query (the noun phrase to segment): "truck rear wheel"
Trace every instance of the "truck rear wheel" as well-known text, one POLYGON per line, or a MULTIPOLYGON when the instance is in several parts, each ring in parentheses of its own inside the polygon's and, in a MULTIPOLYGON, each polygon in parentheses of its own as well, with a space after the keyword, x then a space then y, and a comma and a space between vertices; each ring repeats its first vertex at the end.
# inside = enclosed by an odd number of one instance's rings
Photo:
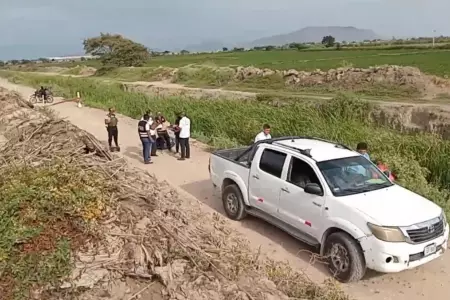
POLYGON ((242 194, 239 188, 236 184, 232 184, 225 187, 222 193, 222 199, 225 212, 228 217, 233 220, 240 220, 246 217, 245 205, 242 194))
POLYGON ((334 232, 326 239, 324 253, 328 261, 328 267, 333 276, 339 281, 345 283, 358 281, 364 277, 366 269, 365 259, 362 250, 357 241, 345 232, 334 232))

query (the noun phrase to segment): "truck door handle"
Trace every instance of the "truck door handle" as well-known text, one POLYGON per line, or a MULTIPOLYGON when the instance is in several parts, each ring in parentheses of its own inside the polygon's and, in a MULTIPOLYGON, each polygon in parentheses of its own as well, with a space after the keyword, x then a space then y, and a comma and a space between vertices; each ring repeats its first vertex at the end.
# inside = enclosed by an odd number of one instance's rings
POLYGON ((252 178, 259 179, 259 176, 255 174, 256 175, 251 176, 254 177, 252 178))
POLYGON ((287 188, 281 188, 281 190, 287 193, 291 193, 290 192, 287 188))
POLYGON ((322 207, 322 205, 316 202, 313 202, 314 205, 320 207, 322 207))

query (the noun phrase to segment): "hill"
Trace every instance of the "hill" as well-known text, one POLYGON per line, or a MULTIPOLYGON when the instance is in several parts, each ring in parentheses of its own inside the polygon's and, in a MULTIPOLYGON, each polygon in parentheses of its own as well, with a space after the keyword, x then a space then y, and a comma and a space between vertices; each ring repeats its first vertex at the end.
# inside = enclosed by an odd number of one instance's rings
POLYGON ((374 31, 367 29, 361 29, 353 27, 329 26, 320 27, 306 27, 300 30, 285 34, 277 35, 261 38, 251 42, 250 47, 270 45, 279 46, 294 42, 304 43, 311 42, 321 42, 322 38, 327 35, 332 35, 338 41, 356 41, 371 40, 380 38, 374 31))

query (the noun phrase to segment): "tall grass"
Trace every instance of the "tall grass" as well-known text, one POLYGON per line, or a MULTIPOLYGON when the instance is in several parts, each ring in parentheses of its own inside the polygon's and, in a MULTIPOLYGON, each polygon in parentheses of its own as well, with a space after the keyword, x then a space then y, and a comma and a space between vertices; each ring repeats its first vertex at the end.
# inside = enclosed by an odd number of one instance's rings
POLYGON ((369 123, 368 114, 372 108, 368 102, 363 102, 346 95, 340 95, 333 101, 318 105, 295 102, 283 107, 274 107, 258 101, 241 101, 168 98, 157 98, 138 93, 124 92, 118 84, 109 84, 89 79, 46 76, 31 74, 17 74, 9 72, 0 72, 1 76, 7 77, 16 82, 34 86, 49 85, 62 96, 71 97, 80 90, 85 103, 90 106, 104 109, 113 106, 121 113, 138 119, 146 109, 164 112, 169 119, 173 119, 175 112, 185 110, 192 120, 193 132, 204 141, 217 148, 248 144, 252 141, 256 133, 260 131, 263 123, 271 124, 274 136, 293 135, 304 135, 324 138, 353 146, 362 141, 366 141, 370 146, 370 151, 373 158, 382 160, 388 164, 398 176, 399 183, 431 199, 445 208, 450 213, 450 143, 435 135, 425 133, 413 134, 404 134, 369 123))

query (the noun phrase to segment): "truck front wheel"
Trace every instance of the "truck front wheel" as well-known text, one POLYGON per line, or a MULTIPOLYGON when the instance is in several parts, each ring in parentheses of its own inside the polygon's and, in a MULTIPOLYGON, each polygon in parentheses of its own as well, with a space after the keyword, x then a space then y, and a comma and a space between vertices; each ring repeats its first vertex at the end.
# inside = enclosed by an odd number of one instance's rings
POLYGON ((245 205, 242 194, 238 186, 234 184, 232 184, 225 187, 222 193, 222 199, 225 212, 228 217, 233 220, 240 220, 246 217, 245 205))
POLYGON ((355 239, 346 233, 344 232, 336 232, 328 236, 325 243, 324 253, 328 263, 328 268, 334 277, 341 282, 345 283, 358 281, 364 277, 366 269, 365 259, 361 248, 355 239))

